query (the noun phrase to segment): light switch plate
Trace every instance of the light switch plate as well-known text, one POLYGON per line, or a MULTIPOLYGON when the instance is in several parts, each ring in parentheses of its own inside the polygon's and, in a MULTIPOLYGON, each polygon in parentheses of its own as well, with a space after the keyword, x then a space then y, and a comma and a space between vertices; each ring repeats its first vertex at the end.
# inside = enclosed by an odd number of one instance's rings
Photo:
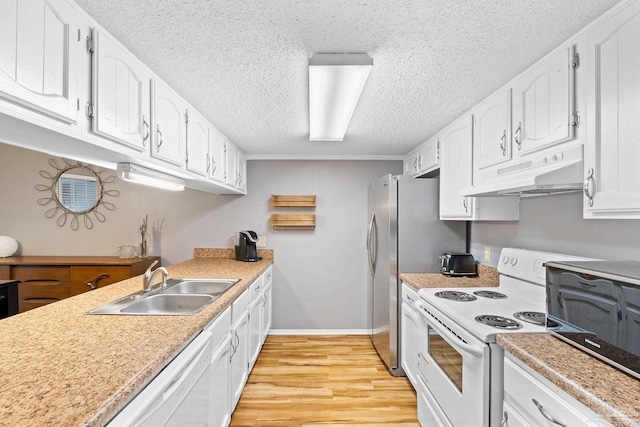
POLYGON ((485 246, 484 249, 484 257, 483 261, 486 262, 491 262, 491 249, 489 246, 485 246))
POLYGON ((258 239, 257 244, 256 242, 257 247, 266 248, 267 244, 267 241, 266 236, 259 236, 258 239))

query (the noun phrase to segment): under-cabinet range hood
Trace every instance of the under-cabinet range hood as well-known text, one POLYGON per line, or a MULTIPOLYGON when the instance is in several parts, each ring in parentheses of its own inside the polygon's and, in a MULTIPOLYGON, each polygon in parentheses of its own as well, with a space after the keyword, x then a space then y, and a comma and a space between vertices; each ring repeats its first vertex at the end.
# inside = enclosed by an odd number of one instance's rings
POLYGON ((460 190, 460 196, 486 197, 505 196, 519 196, 526 197, 561 193, 578 191, 582 191, 583 185, 583 160, 582 145, 570 149, 553 153, 542 153, 527 160, 519 159, 519 162, 512 162, 502 167, 497 167, 481 176, 482 180, 479 185, 460 190))

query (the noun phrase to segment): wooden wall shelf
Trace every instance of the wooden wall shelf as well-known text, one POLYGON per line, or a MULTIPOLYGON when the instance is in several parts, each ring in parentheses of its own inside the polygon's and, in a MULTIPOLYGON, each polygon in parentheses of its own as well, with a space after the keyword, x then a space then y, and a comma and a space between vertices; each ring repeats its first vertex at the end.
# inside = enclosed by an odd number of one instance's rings
POLYGON ((274 230, 283 229, 315 229, 316 223, 316 214, 271 214, 271 224, 274 230))
POLYGON ((271 205, 275 207, 316 207, 316 195, 278 195, 272 194, 271 199, 271 205))

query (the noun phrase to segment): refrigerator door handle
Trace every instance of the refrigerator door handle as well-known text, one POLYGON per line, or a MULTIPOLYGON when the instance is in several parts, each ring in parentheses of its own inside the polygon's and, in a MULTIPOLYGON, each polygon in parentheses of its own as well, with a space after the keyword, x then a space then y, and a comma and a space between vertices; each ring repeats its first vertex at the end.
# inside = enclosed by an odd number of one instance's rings
POLYGON ((371 219, 370 219, 368 227, 367 245, 368 249, 368 257, 370 270, 372 276, 375 276, 375 271, 377 259, 377 228, 375 212, 372 211, 371 219))

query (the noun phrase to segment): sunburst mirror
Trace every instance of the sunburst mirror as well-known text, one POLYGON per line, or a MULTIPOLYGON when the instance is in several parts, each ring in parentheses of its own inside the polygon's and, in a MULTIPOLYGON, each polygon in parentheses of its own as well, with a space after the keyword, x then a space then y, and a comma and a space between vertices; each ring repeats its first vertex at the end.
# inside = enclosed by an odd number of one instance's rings
POLYGON ((45 218, 56 218, 57 226, 64 227, 69 220, 71 230, 78 231, 81 221, 87 229, 92 229, 94 225, 92 217, 99 222, 106 222, 106 217, 99 209, 103 208, 113 212, 116 208, 114 204, 105 200, 105 197, 118 197, 121 193, 117 190, 105 190, 105 185, 112 184, 117 181, 116 176, 105 173, 105 169, 85 163, 61 158, 63 165, 54 159, 49 159, 48 164, 55 169, 53 173, 43 169, 38 174, 43 178, 49 180, 49 184, 39 184, 34 187, 38 191, 51 193, 48 197, 39 198, 37 203, 42 206, 54 205, 45 212, 45 218))

